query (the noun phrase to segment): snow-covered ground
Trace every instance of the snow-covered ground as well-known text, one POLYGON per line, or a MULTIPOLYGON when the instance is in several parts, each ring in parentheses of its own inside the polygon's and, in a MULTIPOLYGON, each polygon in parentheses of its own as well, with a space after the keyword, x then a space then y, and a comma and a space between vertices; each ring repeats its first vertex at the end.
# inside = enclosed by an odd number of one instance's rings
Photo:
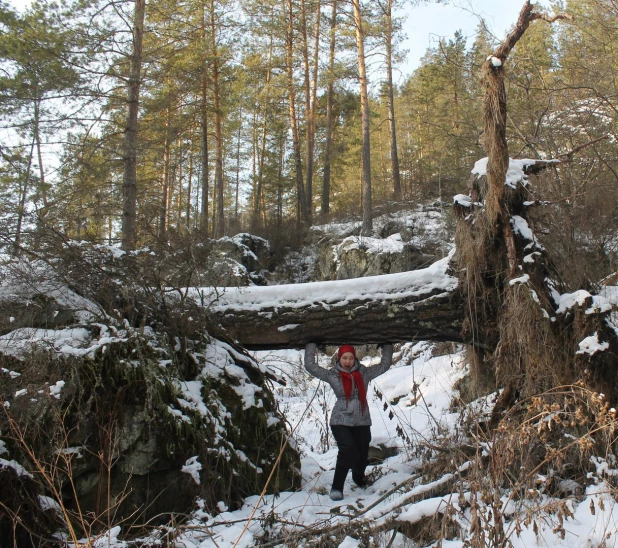
MULTIPOLYGON (((365 524, 377 531, 394 519, 415 524, 438 513, 451 513, 451 518, 460 530, 459 538, 441 541, 443 547, 464 548, 470 537, 472 522, 469 492, 452 495, 449 482, 472 463, 453 465, 452 470, 431 481, 416 476, 421 464, 420 451, 435 442, 440 435, 457 436, 460 414, 450 410, 456 382, 468 372, 462 352, 435 357, 431 356, 432 347, 425 343, 405 345, 396 357, 399 361, 370 387, 368 398, 373 421, 372 444, 398 448, 398 454, 367 470, 374 483, 365 489, 357 488, 348 477, 342 502, 331 502, 329 495, 337 452, 328 429, 326 415, 335 401, 329 387, 307 375, 302 366, 302 354, 292 350, 256 354, 256 358, 289 379, 286 387, 275 387, 276 395, 293 431, 293 440, 302 454, 302 487, 299 491, 247 498, 242 508, 232 512, 222 507, 215 517, 198 508, 175 545, 180 548, 251 547, 266 539, 288 535, 289 541, 277 546, 306 546, 311 538, 329 527, 338 532, 343 527, 349 527, 343 539, 341 533, 331 545, 346 548, 360 547, 361 543, 355 534, 365 524), (431 491, 439 491, 442 485, 446 495, 431 496, 431 491)), ((555 513, 542 511, 532 517, 531 509, 505 495, 502 499, 506 533, 514 548, 539 546, 572 547, 615 546, 618 529, 618 508, 601 472, 606 463, 598 462, 599 476, 581 496, 563 499, 566 509, 557 517, 555 513)), ((369 540, 370 546, 410 547, 419 546, 399 532, 392 539, 390 531, 388 535, 377 533, 369 540)), ((554 502, 540 494, 537 510, 554 502)), ((321 355, 321 365, 328 368, 330 357, 321 355)))

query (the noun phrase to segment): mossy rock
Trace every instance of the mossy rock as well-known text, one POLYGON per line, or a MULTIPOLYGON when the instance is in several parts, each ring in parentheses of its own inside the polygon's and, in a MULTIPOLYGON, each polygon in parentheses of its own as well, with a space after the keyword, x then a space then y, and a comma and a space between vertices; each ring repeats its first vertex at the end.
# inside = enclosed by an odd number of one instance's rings
MULTIPOLYGON (((145 337, 134 331, 124 339, 106 344, 87 357, 58 357, 50 352, 40 351, 23 360, 0 354, 0 366, 21 376, 0 375, 0 394, 10 402, 9 415, 27 434, 23 444, 11 442, 6 435, 9 429, 5 418, 0 420, 0 431, 11 456, 29 470, 36 468, 24 448, 30 447, 42 462, 53 463, 64 505, 76 514, 95 516, 102 523, 107 523, 107 511, 112 512, 115 521, 125 520, 137 524, 151 520, 167 522, 172 514, 186 514, 192 510, 196 498, 202 498, 206 511, 215 512, 220 500, 232 509, 240 505, 245 496, 261 491, 287 434, 264 376, 248 357, 244 362, 240 353, 217 346, 219 362, 209 363, 206 359, 208 345, 217 345, 205 337, 170 353, 163 337, 145 337), (192 456, 200 462, 199 483, 181 469, 192 456), (49 389, 59 380, 65 381, 57 399, 49 389), (191 376, 189 363, 195 368, 197 359, 199 374, 191 376), (28 389, 28 396, 14 397, 15 392, 28 389), (248 388, 255 394, 253 400, 242 391, 248 388)), ((269 492, 298 488, 300 463, 297 452, 286 444, 276 478, 268 487, 269 492)), ((42 482, 41 493, 49 495, 49 486, 42 482)))

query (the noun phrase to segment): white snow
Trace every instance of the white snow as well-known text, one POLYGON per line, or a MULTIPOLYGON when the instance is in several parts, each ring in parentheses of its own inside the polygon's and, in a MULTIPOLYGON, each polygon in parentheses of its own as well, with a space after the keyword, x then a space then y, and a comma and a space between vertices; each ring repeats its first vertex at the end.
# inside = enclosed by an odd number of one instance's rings
POLYGON ((530 278, 528 274, 524 274, 523 276, 509 280, 509 284, 510 286, 514 286, 516 284, 526 284, 529 282, 530 278))
POLYGON ((609 347, 609 343, 607 342, 600 343, 598 336, 598 331, 595 334, 587 337, 582 340, 579 344, 579 349, 575 354, 586 354, 593 355, 597 352, 607 350, 609 347))
POLYGON ((579 290, 572 293, 567 293, 559 295, 557 302, 558 308, 557 313, 559 314, 568 311, 576 305, 583 306, 587 299, 591 299, 592 303, 590 307, 586 310, 586 314, 601 313, 611 311, 611 303, 605 297, 598 295, 591 295, 587 290, 579 290))
POLYGON ((360 541, 349 536, 346 536, 343 541, 339 544, 339 548, 359 548, 361 545, 360 541))
POLYGON ((7 460, 0 458, 0 468, 10 468, 14 470, 18 476, 24 476, 33 479, 33 476, 22 466, 14 460, 7 460))
POLYGON ((404 244, 399 233, 388 236, 385 239, 362 236, 350 236, 344 239, 340 244, 335 247, 337 255, 341 255, 342 252, 356 249, 360 249, 372 254, 389 253, 402 253, 404 244))
POLYGON ((472 200, 470 196, 462 194, 458 194, 454 196, 453 201, 456 204, 460 206, 468 208, 472 206, 472 200))
POLYGON ((188 459, 185 464, 181 469, 182 472, 189 474, 198 485, 201 483, 199 473, 202 469, 202 464, 198 460, 198 456, 193 456, 188 459))
POLYGON ((512 215, 510 220, 514 232, 519 234, 526 240, 530 242, 525 249, 535 248, 540 250, 544 249, 542 245, 538 243, 536 237, 530 228, 526 220, 520 216, 516 215, 512 215))
POLYGON ((301 324, 288 324, 278 328, 278 331, 282 332, 295 329, 296 328, 301 324))
MULTIPOLYGON (((527 186, 528 182, 528 176, 525 174, 524 169, 529 166, 536 164, 536 159, 517 159, 509 158, 509 164, 505 179, 505 185, 515 189, 518 183, 520 183, 524 186, 527 186)), ((477 161, 470 173, 480 176, 486 176, 487 172, 488 156, 477 161)))
POLYGON ((243 288, 218 288, 216 297, 211 289, 205 288, 194 290, 189 288, 188 293, 199 302, 209 303, 212 311, 233 310, 262 310, 272 308, 276 310, 282 306, 298 308, 312 306, 344 306, 349 302, 355 300, 387 300, 428 295, 435 291, 449 292, 457 287, 457 279, 447 273, 450 255, 427 268, 414 271, 346 280, 319 282, 278 286, 255 286, 243 288))
POLYGON ((56 512, 62 515, 62 511, 59 503, 54 499, 50 497, 42 495, 38 496, 39 501, 39 505, 43 511, 47 511, 51 510, 56 512))
POLYGON ((59 381, 58 381, 53 385, 49 387, 50 395, 58 399, 60 398, 62 388, 65 386, 65 381, 61 380, 59 381))
POLYGON ((19 328, 0 337, 0 352, 18 357, 23 357, 36 350, 48 350, 62 355, 85 356, 93 357, 95 351, 113 342, 127 340, 120 337, 109 337, 103 330, 97 338, 87 329, 82 327, 55 329, 19 328))

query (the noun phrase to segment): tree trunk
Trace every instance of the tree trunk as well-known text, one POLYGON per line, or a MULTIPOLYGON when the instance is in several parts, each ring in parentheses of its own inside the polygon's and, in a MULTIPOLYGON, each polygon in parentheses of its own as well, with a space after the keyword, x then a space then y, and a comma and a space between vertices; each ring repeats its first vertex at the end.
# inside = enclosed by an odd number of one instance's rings
POLYGON ((136 231, 137 161, 137 143, 139 100, 140 93, 143 41, 145 13, 145 0, 135 0, 133 31, 133 43, 129 75, 128 92, 128 110, 125 134, 123 188, 122 246, 126 251, 135 249, 137 236, 136 231))
MULTIPOLYGON (((204 237, 207 237, 209 232, 209 160, 208 137, 208 107, 207 103, 208 83, 208 63, 204 60, 201 70, 200 80, 201 106, 200 111, 201 117, 200 121, 201 135, 201 202, 200 225, 201 231, 204 237)), ((207 50, 207 28, 205 0, 200 3, 201 15, 200 19, 201 25, 203 51, 207 50)))
POLYGON ((397 144, 394 105, 394 96, 392 66, 392 0, 387 0, 386 15, 386 63, 387 85, 389 121, 390 141, 391 163, 393 186, 393 198, 396 202, 401 200, 401 184, 397 144))
POLYGON ((372 215, 372 192, 371 181, 370 142, 370 117, 368 93, 368 86, 365 63, 364 38, 360 0, 352 0, 353 8, 357 47, 358 67, 360 86, 361 110, 362 132, 362 224, 361 233, 364 235, 371 235, 373 230, 372 215))
POLYGON ((177 180, 176 209, 176 227, 180 233, 182 223, 183 205, 183 154, 181 133, 179 133, 177 141, 177 173, 178 171, 177 180))
POLYGON ((191 200, 192 190, 193 168, 193 158, 192 147, 190 146, 188 151, 189 161, 188 177, 187 178, 188 182, 187 189, 186 214, 185 225, 188 231, 191 226, 191 200))
POLYGON ((239 125, 237 135, 236 173, 235 196, 234 222, 235 230, 239 229, 238 220, 239 192, 240 172, 240 158, 241 142, 242 120, 242 109, 239 115, 239 125))
POLYGON ((215 238, 221 238, 224 234, 224 188, 223 165, 223 147, 222 124, 222 116, 219 83, 220 62, 218 51, 216 32, 215 9, 214 0, 210 1, 211 47, 211 62, 214 106, 215 128, 215 186, 217 194, 217 199, 216 222, 213 229, 215 238))
POLYGON ((170 169, 170 152, 171 147, 169 131, 170 131, 170 113, 168 107, 167 111, 166 122, 166 134, 163 155, 163 170, 161 178, 161 196, 159 212, 159 225, 158 236, 161 241, 163 241, 166 235, 168 214, 170 169))
POLYGON ((315 45, 313 73, 312 78, 309 61, 309 54, 307 20, 307 12, 305 0, 301 0, 301 29, 303 53, 304 82, 305 92, 305 155, 306 167, 305 190, 307 211, 306 209, 305 224, 310 225, 312 221, 313 211, 313 167, 314 145, 315 105, 315 99, 317 92, 316 86, 317 74, 317 64, 319 51, 320 7, 320 3, 318 0, 316 10, 315 45), (312 79, 314 83, 312 91, 311 83, 312 79))
POLYGON ((40 189, 41 197, 43 201, 43 205, 46 209, 48 204, 47 197, 47 193, 44 167, 42 157, 42 147, 40 135, 40 107, 41 99, 37 98, 34 103, 34 134, 36 142, 38 165, 39 163, 40 189))
POLYGON ((293 30, 294 14, 292 0, 288 0, 288 19, 286 41, 286 66, 288 78, 288 94, 290 125, 292 134, 296 176, 297 202, 297 219, 299 223, 304 221, 306 214, 306 202, 303 178, 301 147, 296 114, 295 95, 293 69, 293 30))
POLYGON ((291 286, 227 288, 219 296, 219 300, 209 307, 215 321, 233 338, 249 349, 261 350, 283 348, 299 348, 312 341, 327 344, 374 344, 420 340, 435 341, 461 341, 461 331, 464 312, 459 296, 457 280, 441 289, 419 286, 411 290, 410 273, 371 277, 355 280, 354 297, 349 294, 349 280, 324 282, 309 284, 295 284, 292 298, 287 302, 284 296, 291 286), (306 294, 308 290, 312 297, 295 299, 300 294, 306 294))
POLYGON ((202 199, 200 220, 201 218, 201 227, 204 237, 208 237, 209 189, 209 161, 208 138, 207 96, 207 84, 206 75, 203 73, 201 83, 201 118, 200 122, 201 136, 201 193, 202 199))
POLYGON ((331 171, 332 151, 333 117, 334 83, 334 66, 336 39, 337 0, 332 0, 329 52, 329 66, 327 80, 328 81, 327 88, 326 137, 324 155, 324 167, 322 192, 321 213, 324 221, 330 211, 330 187, 331 171))
POLYGON ((22 226, 25 212, 25 206, 30 180, 32 165, 35 142, 35 137, 33 136, 30 152, 28 159, 28 164, 21 193, 20 196, 18 208, 18 214, 15 238, 14 241, 14 255, 16 256, 20 255, 22 226))
MULTIPOLYGON (((265 112, 263 116, 260 154, 259 157, 259 166, 257 174, 257 180, 253 204, 252 227, 254 231, 259 230, 260 224, 260 208, 262 196, 264 172, 265 157, 267 138, 267 113, 265 112)), ((270 36, 268 69, 266 76, 266 93, 268 96, 268 91, 271 78, 272 68, 273 40, 270 36)))

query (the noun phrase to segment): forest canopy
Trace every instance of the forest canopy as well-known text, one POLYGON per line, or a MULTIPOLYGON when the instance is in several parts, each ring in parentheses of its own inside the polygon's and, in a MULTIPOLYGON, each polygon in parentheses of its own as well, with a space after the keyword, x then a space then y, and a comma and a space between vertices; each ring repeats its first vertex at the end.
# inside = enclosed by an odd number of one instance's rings
MULTIPOLYGON (((0 5, 0 117, 6 139, 1 147, 0 181, 4 243, 18 249, 25 237, 34 238, 40 225, 54 226, 71 238, 113 243, 126 239, 127 188, 134 187, 134 247, 186 236, 221 236, 245 230, 268 236, 283 233, 282 227, 363 214, 362 206, 400 200, 448 199, 464 189, 473 163, 483 156, 481 65, 497 42, 482 24, 469 40, 460 32, 428 49, 417 70, 396 87, 391 71, 401 59, 399 47, 406 23, 393 16, 393 0, 361 3, 317 0, 260 1, 206 0, 199 2, 79 2, 64 4, 37 2, 21 14, 4 3, 0 5), (371 83, 363 113, 363 81, 371 83), (362 76, 360 52, 367 61, 366 75, 362 76), (133 157, 133 176, 126 170, 133 157)), ((616 5, 608 0, 566 2, 565 9, 575 17, 569 24, 532 26, 510 56, 507 77, 508 108, 507 137, 512 157, 554 159, 602 137, 563 165, 547 190, 547 198, 557 204, 556 232, 566 257, 583 247, 598 260, 595 275, 606 275, 613 269, 616 179, 615 136, 616 110, 616 5)))

